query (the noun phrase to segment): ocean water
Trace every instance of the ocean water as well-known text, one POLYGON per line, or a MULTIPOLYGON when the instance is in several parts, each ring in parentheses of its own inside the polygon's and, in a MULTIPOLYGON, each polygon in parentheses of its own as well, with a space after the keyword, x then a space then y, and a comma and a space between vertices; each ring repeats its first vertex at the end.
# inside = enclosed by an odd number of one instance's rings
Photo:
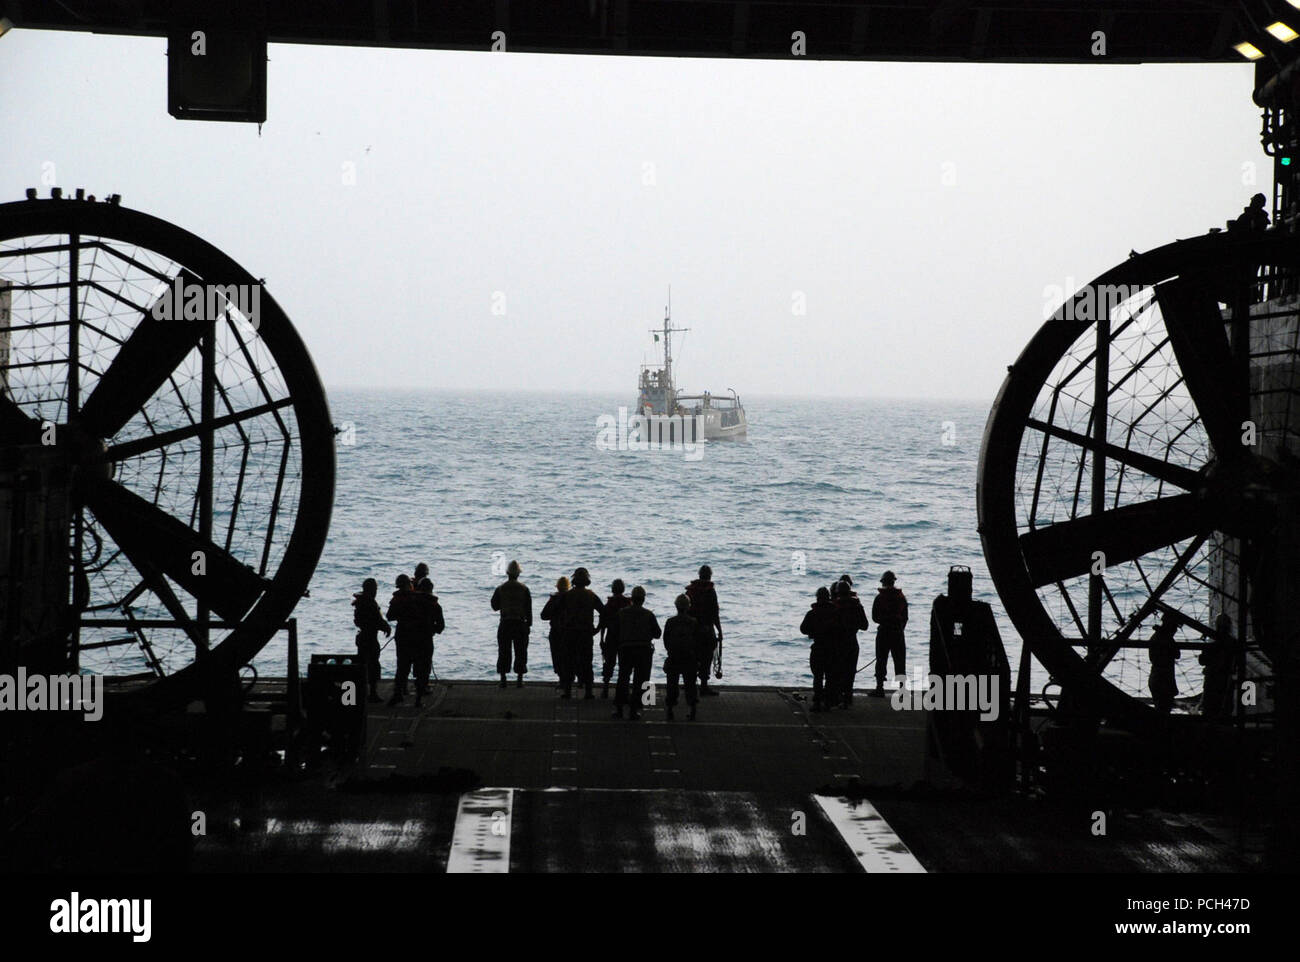
MULTIPOLYGON (((350 599, 365 577, 376 577, 383 600, 397 575, 428 562, 448 627, 436 640, 435 669, 441 678, 494 678, 496 617, 488 603, 509 559, 518 559, 538 610, 560 576, 583 564, 603 598, 614 577, 647 588, 647 605, 663 619, 673 613, 673 600, 705 562, 713 567, 724 630, 724 684, 807 684, 808 642, 797 629, 817 587, 849 573, 868 610, 882 571, 892 568, 913 609, 907 640, 908 667, 927 664, 929 605, 945 588, 950 564, 971 566, 977 598, 992 602, 1014 670, 1020 648, 984 567, 975 514, 976 461, 988 407, 984 403, 745 397, 749 441, 705 443, 698 450, 620 450, 598 445, 599 417, 615 417, 635 396, 594 394, 454 393, 336 390, 330 393, 333 420, 350 431, 339 439, 337 490, 329 539, 306 598, 297 607, 302 661, 312 652, 354 651, 350 599)), ((530 679, 552 678, 545 622, 536 621, 529 658, 530 679)), ((283 642, 277 639, 255 661, 260 671, 279 674, 286 662, 283 642)), ((863 666, 874 656, 874 628, 861 636, 863 666)), ((386 677, 396 659, 391 644, 382 655, 386 677)), ((871 669, 859 674, 859 685, 869 684, 871 669)))

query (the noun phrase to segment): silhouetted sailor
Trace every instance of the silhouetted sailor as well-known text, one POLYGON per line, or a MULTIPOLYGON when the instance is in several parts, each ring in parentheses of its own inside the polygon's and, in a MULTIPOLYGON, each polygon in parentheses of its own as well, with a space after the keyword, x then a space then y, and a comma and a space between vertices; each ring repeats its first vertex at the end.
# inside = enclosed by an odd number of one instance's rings
POLYGON ((1269 224, 1269 217, 1266 212, 1267 200, 1266 195, 1257 192, 1236 219, 1229 223, 1229 232, 1256 233, 1266 231, 1269 224))
POLYGON ((690 600, 692 617, 696 620, 696 657, 697 673, 700 680, 700 694, 706 696, 718 694, 717 690, 710 688, 708 684, 716 647, 721 643, 723 635, 720 623, 720 611, 716 591, 712 581, 712 570, 707 564, 699 568, 699 577, 687 586, 686 593, 690 600))
POLYGON ((385 616, 388 621, 396 622, 395 634, 396 664, 394 688, 388 706, 398 705, 404 700, 408 678, 414 661, 423 616, 418 603, 413 600, 414 594, 409 576, 402 574, 396 578, 396 589, 393 593, 385 616))
POLYGON ((593 640, 597 630, 594 615, 604 612, 604 605, 589 587, 591 580, 586 567, 578 567, 571 578, 571 589, 562 597, 565 657, 567 662, 565 675, 563 679, 563 698, 569 698, 575 678, 584 686, 586 699, 593 699, 593 640))
POLYGON ((819 712, 829 709, 834 699, 834 694, 828 683, 833 684, 832 664, 840 640, 842 628, 840 613, 832 603, 829 590, 824 586, 817 589, 815 600, 801 622, 800 631, 811 638, 810 667, 813 677, 813 698, 812 711, 819 712))
POLYGON ((416 708, 421 707, 423 695, 428 693, 434 650, 434 636, 442 632, 445 626, 442 610, 437 598, 433 593, 433 584, 429 578, 422 578, 413 596, 418 615, 418 638, 413 655, 414 667, 416 678, 416 708))
POLYGON ((391 628, 381 613, 377 600, 377 581, 371 577, 363 581, 362 592, 353 594, 354 624, 357 628, 356 645, 365 667, 370 702, 381 701, 377 690, 381 672, 378 632, 382 630, 385 635, 391 634, 391 628))
POLYGON ((612 594, 605 600, 605 609, 600 618, 599 629, 601 633, 600 650, 603 658, 602 673, 602 698, 608 698, 610 685, 617 663, 619 621, 618 612, 632 603, 624 594, 625 586, 621 579, 615 579, 611 586, 612 594))
POLYGON ((1231 716, 1234 706, 1231 679, 1233 653, 1232 648, 1232 618, 1225 613, 1221 613, 1215 620, 1215 636, 1202 652, 1197 660, 1204 670, 1201 714, 1206 717, 1221 718, 1231 716))
POLYGON ((842 629, 839 645, 834 649, 829 672, 830 678, 828 706, 839 705, 846 709, 851 708, 857 666, 860 650, 856 632, 869 628, 869 622, 862 604, 853 590, 851 581, 846 574, 838 583, 838 596, 833 599, 833 603, 841 619, 842 629))
POLYGON ((1180 657, 1175 638, 1176 622, 1172 615, 1166 614, 1162 622, 1154 630, 1148 646, 1148 652, 1151 668, 1148 684, 1156 710, 1168 714, 1172 709, 1174 699, 1178 692, 1175 674, 1175 663, 1180 657))
POLYGON ((891 655, 894 663, 894 681, 901 686, 905 679, 905 628, 908 618, 908 604, 903 592, 895 587, 896 577, 892 571, 886 571, 881 578, 881 586, 873 603, 871 618, 877 624, 876 663, 875 669, 876 685, 872 695, 881 696, 884 692, 884 684, 888 671, 887 663, 891 655))
POLYGON ((624 607, 619 613, 618 679, 616 688, 614 717, 622 717, 623 706, 629 706, 629 720, 639 719, 643 687, 649 680, 653 655, 653 640, 661 636, 661 629, 653 612, 644 607, 645 589, 638 585, 632 589, 630 606, 624 607), (631 699, 629 705, 629 681, 631 688, 631 699))
POLYGON ((676 614, 665 621, 663 635, 666 656, 664 670, 667 677, 666 720, 674 720, 674 708, 679 698, 679 680, 684 684, 686 701, 689 707, 688 720, 695 720, 698 697, 695 641, 697 630, 696 621, 689 612, 690 600, 686 594, 679 594, 675 600, 676 614))
POLYGON ((513 651, 513 670, 517 677, 516 687, 522 687, 523 676, 527 671, 527 652, 532 619, 532 606, 531 595, 527 586, 518 581, 521 569, 517 561, 511 560, 506 569, 507 581, 497 587, 491 599, 492 610, 501 612, 497 635, 498 647, 497 671, 500 676, 500 687, 505 688, 512 665, 511 657, 513 651))
POLYGON ((548 638, 554 672, 562 687, 566 672, 566 662, 563 639, 563 596, 569 591, 569 580, 565 575, 556 580, 556 591, 551 594, 540 613, 540 619, 550 622, 548 638))

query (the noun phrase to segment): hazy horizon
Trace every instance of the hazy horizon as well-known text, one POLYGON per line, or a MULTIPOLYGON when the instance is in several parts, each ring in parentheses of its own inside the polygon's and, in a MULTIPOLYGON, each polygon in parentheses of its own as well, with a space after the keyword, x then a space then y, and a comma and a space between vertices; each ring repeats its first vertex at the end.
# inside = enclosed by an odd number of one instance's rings
MULTIPOLYGON (((537 396, 572 395, 590 397, 603 397, 623 393, 629 395, 629 407, 637 394, 635 384, 627 390, 616 388, 585 389, 579 388, 517 388, 478 386, 461 388, 409 385, 394 386, 359 383, 325 383, 326 394, 341 391, 422 394, 460 396, 475 394, 537 396)), ((897 395, 785 393, 761 391, 740 394, 742 400, 823 401, 859 401, 917 403, 991 404, 994 397, 933 397, 921 395, 897 395)))

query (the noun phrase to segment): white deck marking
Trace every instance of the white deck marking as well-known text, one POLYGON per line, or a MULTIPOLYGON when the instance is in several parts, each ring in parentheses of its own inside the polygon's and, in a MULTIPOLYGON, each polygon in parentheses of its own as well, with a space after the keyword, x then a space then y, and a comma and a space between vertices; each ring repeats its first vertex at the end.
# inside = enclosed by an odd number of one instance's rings
POLYGON ((814 798, 865 870, 870 873, 926 873, 925 869, 872 805, 866 800, 854 801, 844 797, 815 795, 814 798))
POLYGON ((447 866, 447 873, 508 873, 509 867, 513 788, 484 788, 464 793, 460 797, 447 866))

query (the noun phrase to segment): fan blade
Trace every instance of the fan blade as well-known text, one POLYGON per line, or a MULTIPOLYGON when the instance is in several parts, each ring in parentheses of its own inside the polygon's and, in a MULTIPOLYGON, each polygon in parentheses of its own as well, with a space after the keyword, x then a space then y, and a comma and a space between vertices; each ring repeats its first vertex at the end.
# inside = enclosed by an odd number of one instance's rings
MULTIPOLYGON (((183 320, 181 305, 172 304, 173 320, 158 320, 152 315, 153 305, 144 311, 135 329, 123 344, 81 408, 80 421, 93 435, 107 439, 116 435, 166 381, 189 352, 197 346, 204 333, 212 328, 209 320, 183 320)), ((178 278, 182 285, 197 284, 198 278, 186 271, 181 271, 178 278)), ((174 285, 163 297, 171 302, 174 285)))
POLYGON ((1133 560, 1147 553, 1214 530, 1214 524, 1203 506, 1204 502, 1191 493, 1116 508, 1094 515, 1087 515, 1026 532, 1020 536, 1019 543, 1032 583, 1035 588, 1087 574, 1093 567, 1095 551, 1104 554, 1103 565, 1110 566, 1133 560))
POLYGON ((145 559, 226 621, 239 621, 271 583, 220 548, 156 506, 114 482, 97 478, 87 483, 83 492, 84 502, 93 512, 98 521, 130 558, 145 559), (202 552, 205 574, 194 574, 195 552, 202 552))
POLYGON ((201 435, 208 430, 214 431, 291 406, 293 402, 292 397, 279 400, 241 411, 215 418, 210 423, 200 422, 180 428, 110 446, 105 453, 105 460, 116 461, 138 456, 201 435))
MULTIPOLYGON (((1197 471, 1106 442, 1102 447, 1107 461, 1114 461, 1135 469, 1173 486, 1187 490, 1193 490, 1200 485, 1200 476, 1197 471)), ((1032 418, 1026 421, 1027 426, 1041 431, 1059 439, 1075 444, 1091 452, 1095 452, 1097 445, 1094 438, 1032 418)))
POLYGON ((1222 460, 1231 460, 1242 454, 1241 425, 1247 414, 1247 385, 1238 383, 1231 360, 1232 354, 1223 317, 1215 297, 1206 287, 1189 279, 1179 278, 1157 286, 1156 293, 1173 350, 1217 457, 1222 460))

